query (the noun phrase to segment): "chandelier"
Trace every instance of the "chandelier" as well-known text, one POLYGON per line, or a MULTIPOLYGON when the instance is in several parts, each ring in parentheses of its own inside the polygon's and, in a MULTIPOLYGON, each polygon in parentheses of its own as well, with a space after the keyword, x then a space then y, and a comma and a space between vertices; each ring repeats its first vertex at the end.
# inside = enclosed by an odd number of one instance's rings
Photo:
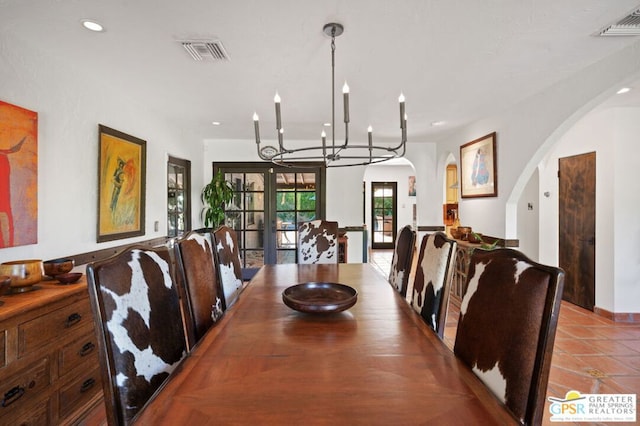
POLYGON ((396 146, 381 146, 373 142, 373 131, 370 125, 367 130, 368 136, 368 144, 354 144, 349 142, 349 88, 346 82, 343 87, 343 95, 344 123, 345 127, 343 143, 336 143, 335 130, 335 38, 343 34, 344 26, 338 23, 328 23, 323 28, 323 32, 331 38, 331 141, 327 144, 327 136, 324 129, 321 134, 321 144, 293 148, 285 147, 280 104, 281 100, 277 92, 274 98, 278 146, 261 145, 259 125, 259 118, 256 112, 253 116, 256 143, 258 155, 261 159, 281 166, 300 166, 301 162, 316 161, 324 162, 326 167, 344 167, 379 163, 404 156, 407 137, 407 117, 405 113, 405 99, 402 93, 399 97, 401 140, 396 146))

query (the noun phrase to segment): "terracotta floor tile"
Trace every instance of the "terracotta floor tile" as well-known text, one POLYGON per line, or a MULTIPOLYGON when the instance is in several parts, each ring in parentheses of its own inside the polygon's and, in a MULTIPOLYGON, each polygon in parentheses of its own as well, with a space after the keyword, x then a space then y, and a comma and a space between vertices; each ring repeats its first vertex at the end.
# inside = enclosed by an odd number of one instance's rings
POLYGON ((588 339, 602 339, 607 336, 600 334, 602 330, 598 327, 585 327, 582 325, 571 325, 562 327, 562 333, 568 335, 573 338, 588 339))
POLYGON ((637 374, 637 370, 618 360, 608 356, 600 355, 602 356, 575 356, 581 361, 590 369, 595 369, 600 371, 607 376, 628 375, 632 375, 637 374))
POLYGON ((627 345, 629 341, 605 340, 590 340, 586 342, 596 348, 603 354, 610 355, 631 355, 640 356, 640 345, 637 350, 636 350, 627 345))
POLYGON ((620 340, 619 342, 623 345, 632 349, 639 355, 640 355, 640 340, 620 340))
MULTIPOLYGON (((611 387, 616 387, 620 389, 620 393, 636 393, 640 398, 640 375, 636 376, 625 376, 612 378, 610 379, 615 385, 611 387)), ((640 420, 640 418, 637 419, 640 420)))
POLYGON ((601 353, 599 349, 588 342, 580 339, 556 339, 554 347, 562 350, 565 352, 575 355, 596 355, 601 353))

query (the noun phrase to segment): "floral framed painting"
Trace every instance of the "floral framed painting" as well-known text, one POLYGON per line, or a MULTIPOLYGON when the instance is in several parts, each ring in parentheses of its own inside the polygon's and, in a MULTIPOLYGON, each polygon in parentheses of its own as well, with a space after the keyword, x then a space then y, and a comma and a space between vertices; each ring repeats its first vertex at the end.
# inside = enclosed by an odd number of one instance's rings
POLYGON ((146 141, 113 129, 103 125, 99 125, 99 155, 98 170, 99 178, 97 242, 102 242, 143 235, 145 234, 145 193, 146 171, 146 141))
POLYGON ((496 144, 496 131, 460 146, 460 161, 461 165, 460 170, 461 194, 461 198, 489 197, 496 197, 498 185, 497 177, 496 144))

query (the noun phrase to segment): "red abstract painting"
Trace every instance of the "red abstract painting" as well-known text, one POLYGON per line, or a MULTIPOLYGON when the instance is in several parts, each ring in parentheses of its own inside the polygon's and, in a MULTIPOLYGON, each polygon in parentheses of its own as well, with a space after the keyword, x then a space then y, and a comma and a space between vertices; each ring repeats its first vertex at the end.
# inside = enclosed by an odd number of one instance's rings
POLYGON ((38 157, 37 134, 38 127, 37 120, 37 113, 5 102, 0 101, 0 249, 4 248, 37 243, 37 173, 38 157))

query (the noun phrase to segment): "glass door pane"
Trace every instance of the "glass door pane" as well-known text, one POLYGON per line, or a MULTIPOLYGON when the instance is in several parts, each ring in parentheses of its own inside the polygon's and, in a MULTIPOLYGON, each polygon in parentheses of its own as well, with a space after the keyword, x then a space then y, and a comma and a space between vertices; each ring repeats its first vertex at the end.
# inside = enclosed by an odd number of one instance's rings
POLYGON ((261 267, 264 263, 265 198, 265 172, 256 172, 250 173, 240 172, 238 173, 225 173, 225 179, 234 187, 234 196, 231 204, 227 207, 225 224, 236 231, 243 267, 251 269, 261 267))
POLYGON ((167 233, 168 237, 175 237, 180 236, 191 229, 191 225, 190 220, 191 216, 190 209, 190 161, 169 157, 167 168, 167 233))

